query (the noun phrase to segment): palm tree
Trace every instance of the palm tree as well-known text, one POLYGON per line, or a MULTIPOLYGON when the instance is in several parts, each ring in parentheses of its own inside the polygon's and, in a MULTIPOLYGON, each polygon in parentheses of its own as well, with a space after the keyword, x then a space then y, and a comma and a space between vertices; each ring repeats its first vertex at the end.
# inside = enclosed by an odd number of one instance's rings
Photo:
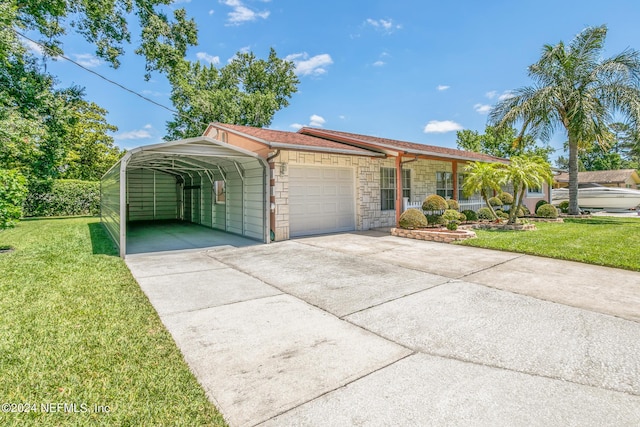
POLYGON ((541 187, 544 182, 551 183, 553 179, 553 174, 549 164, 542 158, 538 156, 530 156, 522 155, 512 157, 509 164, 502 167, 502 177, 505 183, 511 183, 513 187, 514 198, 509 213, 509 223, 512 224, 517 221, 517 213, 522 207, 524 199, 526 195, 527 189, 532 188, 541 187))
POLYGON ((498 219, 496 213, 488 201, 489 195, 489 191, 500 191, 500 179, 499 164, 493 163, 476 162, 468 163, 464 168, 465 176, 462 186, 463 192, 467 197, 479 192, 487 207, 489 208, 494 219, 498 219))
POLYGON ((578 149, 596 142, 605 148, 612 139, 609 125, 617 115, 625 117, 634 130, 640 122, 640 92, 638 85, 640 78, 640 55, 636 50, 628 49, 613 57, 605 59, 601 57, 608 28, 604 26, 588 27, 578 34, 568 46, 561 42, 554 46, 545 44, 540 60, 529 67, 529 75, 536 84, 515 90, 512 97, 499 102, 492 110, 489 117, 491 123, 500 127, 511 126, 517 122, 522 122, 521 138, 527 130, 535 137, 548 141, 556 129, 564 128, 568 137, 569 153, 569 173, 570 215, 579 213, 577 197, 578 149))

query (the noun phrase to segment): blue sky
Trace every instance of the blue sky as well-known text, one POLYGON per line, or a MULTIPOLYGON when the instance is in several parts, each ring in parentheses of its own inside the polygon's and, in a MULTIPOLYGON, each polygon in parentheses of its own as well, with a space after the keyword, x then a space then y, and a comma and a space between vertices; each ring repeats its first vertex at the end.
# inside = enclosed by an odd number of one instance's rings
MULTIPOLYGON (((276 113, 270 128, 294 131, 302 125, 308 125, 455 148, 455 129, 484 130, 489 108, 512 89, 530 84, 526 68, 537 60, 544 44, 554 44, 561 40, 568 42, 584 27, 607 24, 609 28, 605 54, 609 56, 628 48, 640 49, 640 2, 633 0, 594 1, 590 0, 554 0, 421 1, 327 0, 316 2, 297 0, 180 0, 173 6, 184 7, 196 20, 199 31, 199 46, 190 49, 188 59, 223 65, 239 51, 250 50, 264 59, 272 46, 280 56, 293 60, 301 82, 290 106, 276 113)), ((108 120, 120 129, 113 135, 119 147, 126 148, 161 142, 171 113, 122 90, 67 62, 48 60, 48 70, 59 77, 62 86, 73 84, 85 87, 87 98, 109 110, 108 120)), ((134 46, 130 46, 117 71, 95 58, 92 47, 77 37, 69 36, 64 41, 65 54, 88 67, 160 103, 171 107, 169 86, 165 77, 156 73, 148 83, 144 79, 144 61, 133 54, 134 46)), ((560 150, 554 156, 560 155, 564 136, 559 132, 551 143, 560 150)))

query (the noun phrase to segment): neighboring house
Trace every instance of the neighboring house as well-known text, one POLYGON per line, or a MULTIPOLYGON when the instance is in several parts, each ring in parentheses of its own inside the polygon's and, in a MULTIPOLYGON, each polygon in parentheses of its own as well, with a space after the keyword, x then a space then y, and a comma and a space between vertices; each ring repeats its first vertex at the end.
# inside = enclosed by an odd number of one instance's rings
MULTIPOLYGON (((608 187, 617 187, 635 189, 640 188, 640 177, 635 169, 623 169, 619 170, 614 170, 592 171, 578 172, 578 184, 596 184, 608 187)), ((564 172, 555 177, 556 187, 559 188, 568 187, 569 183, 569 174, 564 172)))
MULTIPOLYGON (((403 207, 403 198, 420 203, 427 195, 438 194, 446 198, 464 200, 461 188, 464 165, 471 161, 507 163, 507 160, 479 153, 330 130, 304 127, 296 133, 235 125, 212 123, 201 137, 139 147, 129 151, 103 177, 101 183, 101 215, 103 223, 119 247, 121 256, 126 255, 128 223, 135 221, 182 220, 265 242, 307 235, 396 226, 403 207)), ((548 198, 549 191, 531 192, 526 202, 530 210, 540 198, 548 198)))

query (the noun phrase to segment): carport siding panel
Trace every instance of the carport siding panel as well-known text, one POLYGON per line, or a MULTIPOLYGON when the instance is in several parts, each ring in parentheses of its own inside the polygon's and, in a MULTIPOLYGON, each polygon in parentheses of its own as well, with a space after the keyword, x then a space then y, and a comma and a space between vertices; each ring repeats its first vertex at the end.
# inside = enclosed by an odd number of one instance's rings
POLYGON ((244 193, 244 206, 245 236, 260 240, 264 240, 265 214, 264 188, 265 184, 264 168, 258 165, 258 167, 245 170, 244 193))
POLYGON ((103 176, 101 180, 101 210, 100 208, 101 222, 118 247, 120 244, 120 168, 119 162, 103 176))
POLYGON ((128 187, 129 220, 133 221, 142 220, 164 220, 177 218, 177 203, 175 191, 176 182, 175 178, 171 175, 152 170, 144 169, 130 170, 127 175, 128 187))
POLYGON ((226 231, 233 233, 243 235, 243 183, 236 169, 227 171, 226 194, 226 231))

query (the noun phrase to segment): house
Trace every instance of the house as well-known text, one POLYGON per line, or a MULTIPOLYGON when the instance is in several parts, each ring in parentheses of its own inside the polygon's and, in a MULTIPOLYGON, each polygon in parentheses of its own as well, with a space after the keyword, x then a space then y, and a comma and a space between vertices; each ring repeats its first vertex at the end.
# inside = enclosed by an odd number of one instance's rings
MULTIPOLYGON (((578 172, 578 184, 596 184, 608 187, 617 187, 635 189, 640 189, 640 177, 635 169, 623 169, 619 170, 614 170, 592 171, 578 172)), ((569 183, 569 177, 568 173, 564 172, 555 177, 556 188, 568 187, 569 183)))
MULTIPOLYGON (((483 154, 441 147, 331 130, 305 127, 296 132, 290 132, 226 124, 212 123, 201 137, 141 147, 129 151, 102 179, 101 191, 102 221, 120 249, 121 257, 127 254, 128 225, 141 221, 180 220, 263 242, 308 235, 395 226, 401 213, 403 199, 422 200, 429 194, 439 194, 446 198, 463 199, 461 188, 463 166, 470 161, 503 162, 507 160, 483 154)), ((534 205, 536 198, 527 200, 534 205)))

